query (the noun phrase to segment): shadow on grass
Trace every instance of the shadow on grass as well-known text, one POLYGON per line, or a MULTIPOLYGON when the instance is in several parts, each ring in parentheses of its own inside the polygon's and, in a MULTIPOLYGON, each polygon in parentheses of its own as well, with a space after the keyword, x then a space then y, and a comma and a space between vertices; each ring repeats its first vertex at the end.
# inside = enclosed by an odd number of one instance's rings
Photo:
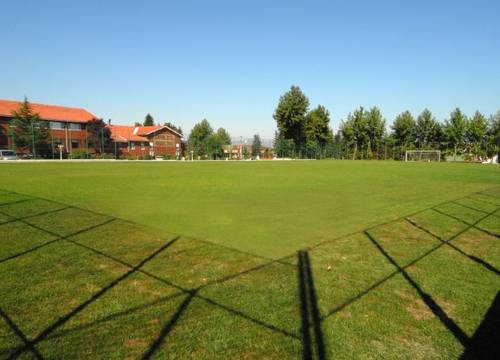
POLYGON ((499 291, 496 296, 478 328, 470 340, 470 344, 462 354, 461 359, 500 359, 500 291, 499 291))
POLYGON ((469 339, 465 333, 446 313, 431 296, 425 292, 407 272, 404 268, 402 268, 372 236, 367 232, 364 233, 369 239, 387 259, 389 261, 394 265, 407 281, 417 292, 424 302, 434 314, 447 328, 464 347, 468 347, 469 339))
POLYGON ((299 251, 297 255, 298 257, 298 276, 300 303, 302 326, 301 326, 303 350, 303 359, 311 359, 315 358, 322 359, 326 358, 325 348, 321 326, 321 318, 317 303, 316 291, 314 285, 309 256, 308 251, 299 251), (311 335, 311 326, 315 333, 311 335))
POLYGON ((488 270, 496 274, 496 275, 500 275, 500 270, 497 269, 492 265, 486 261, 480 258, 465 252, 461 249, 448 241, 445 240, 426 229, 412 220, 407 218, 405 218, 406 221, 415 227, 423 231, 432 236, 443 243, 447 245, 461 254, 467 257, 471 260, 482 266, 488 270))
POLYGON ((158 249, 143 260, 136 266, 101 289, 88 299, 68 313, 60 318, 50 325, 24 347, 20 348, 12 354, 12 358, 17 357, 28 349, 33 346, 42 341, 46 338, 54 331, 83 310, 117 285, 135 273, 147 263, 178 240, 178 236, 158 249))
MULTIPOLYGON (((43 357, 38 351, 35 347, 12 319, 0 308, 0 318, 1 316, 13 331, 22 341, 30 352, 33 354, 36 359, 43 359, 43 357)), ((13 356, 15 355, 11 355, 11 357, 13 356)))
MULTIPOLYGON (((232 308, 200 295, 198 291, 202 288, 229 280, 277 262, 293 266, 287 262, 280 261, 292 257, 290 255, 278 260, 266 259, 271 261, 232 275, 226 276, 194 289, 185 289, 142 269, 144 265, 175 242, 178 238, 173 239, 144 259, 138 265, 133 266, 93 248, 77 243, 70 238, 80 233, 89 231, 117 219, 113 216, 105 222, 66 236, 62 236, 23 221, 23 218, 16 219, 32 227, 58 237, 54 240, 0 261, 0 263, 32 252, 55 241, 64 240, 83 247, 126 265, 130 270, 100 290, 87 300, 49 326, 32 340, 27 339, 13 321, 0 309, 0 314, 18 336, 22 339, 24 345, 16 349, 10 357, 14 358, 28 351, 32 352, 35 357, 42 358, 41 354, 36 350, 35 345, 47 338, 58 337, 68 332, 76 331, 78 329, 70 329, 54 335, 54 331, 99 298, 105 293, 134 273, 139 272, 159 281, 163 282, 180 290, 175 296, 186 295, 184 300, 143 355, 144 360, 154 356, 195 297, 232 314, 243 318, 268 329, 302 341, 304 359, 326 359, 326 351, 321 326, 323 320, 367 294, 400 272, 406 280, 418 293, 423 301, 465 348, 463 358, 468 358, 484 349, 495 345, 493 339, 498 338, 500 297, 499 293, 473 338, 469 339, 463 331, 444 311, 429 294, 425 293, 405 269, 426 257, 443 245, 447 245, 498 275, 499 271, 486 261, 466 253, 449 242, 471 228, 488 233, 476 226, 480 221, 497 212, 498 208, 490 213, 480 211, 486 215, 473 224, 466 223, 467 227, 446 241, 404 217, 392 220, 379 226, 403 219, 440 240, 439 244, 402 268, 368 232, 373 226, 362 231, 372 242, 378 249, 397 269, 321 317, 318 307, 308 251, 299 251, 297 255, 297 267, 299 295, 302 325, 301 337, 232 308)), ((118 314, 113 314, 83 327, 90 327, 119 316, 124 316, 137 309, 131 309, 118 314)), ((417 214, 434 208, 430 207, 412 214, 417 214)), ((82 209, 91 213, 105 215, 92 211, 82 209)), ((18 202, 28 201, 32 199, 23 199, 18 202)), ((229 247, 226 249, 240 251, 229 247)), ((492 354, 491 350, 484 353, 492 354)), ((333 239, 320 244, 333 241, 333 239)), ((316 248, 319 244, 310 248, 316 248)), ((443 213, 452 218, 453 216, 443 213)))
POLYGON ((162 344, 177 322, 181 316, 186 310, 196 294, 196 290, 192 290, 189 294, 182 303, 181 303, 176 312, 171 318, 165 325, 162 329, 159 335, 147 350, 142 357, 143 360, 149 359, 152 357, 162 344))

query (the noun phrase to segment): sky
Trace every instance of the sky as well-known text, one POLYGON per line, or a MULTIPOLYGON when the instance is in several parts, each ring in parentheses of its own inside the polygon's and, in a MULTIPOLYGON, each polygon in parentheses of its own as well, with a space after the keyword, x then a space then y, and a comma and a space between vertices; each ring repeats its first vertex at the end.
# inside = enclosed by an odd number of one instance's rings
POLYGON ((181 126, 186 134, 197 121, 207 118, 214 129, 224 127, 235 137, 250 137, 256 133, 272 139, 276 126, 272 116, 281 95, 293 85, 299 86, 310 99, 311 107, 321 104, 329 110, 335 132, 342 119, 359 106, 380 108, 389 123, 400 113, 408 109, 416 115, 426 107, 432 110, 438 120, 444 120, 457 105, 469 115, 478 110, 488 115, 500 109, 500 1, 292 1, 237 1, 102 1, 0 0, 1 22, 0 99, 22 100, 25 95, 33 102, 82 107, 115 124, 134 124, 150 112, 158 123, 168 121, 181 126))

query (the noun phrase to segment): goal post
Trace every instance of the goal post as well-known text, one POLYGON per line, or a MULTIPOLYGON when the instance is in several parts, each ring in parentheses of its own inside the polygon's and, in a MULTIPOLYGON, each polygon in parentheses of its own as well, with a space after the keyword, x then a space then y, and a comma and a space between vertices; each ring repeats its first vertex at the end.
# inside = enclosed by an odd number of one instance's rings
POLYGON ((438 161, 438 163, 441 159, 441 151, 439 150, 406 150, 405 155, 405 162, 412 161, 423 161, 427 162, 434 161, 438 161))

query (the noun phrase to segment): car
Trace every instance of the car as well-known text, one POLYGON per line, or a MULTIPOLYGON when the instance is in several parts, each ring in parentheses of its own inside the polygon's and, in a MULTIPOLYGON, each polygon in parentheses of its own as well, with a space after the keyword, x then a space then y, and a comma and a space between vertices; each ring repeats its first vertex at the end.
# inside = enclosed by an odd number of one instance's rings
POLYGON ((23 153, 19 155, 19 158, 25 160, 30 160, 34 158, 33 154, 29 153, 23 153))
POLYGON ((17 160, 18 158, 16 152, 12 150, 4 149, 0 149, 0 160, 17 160))

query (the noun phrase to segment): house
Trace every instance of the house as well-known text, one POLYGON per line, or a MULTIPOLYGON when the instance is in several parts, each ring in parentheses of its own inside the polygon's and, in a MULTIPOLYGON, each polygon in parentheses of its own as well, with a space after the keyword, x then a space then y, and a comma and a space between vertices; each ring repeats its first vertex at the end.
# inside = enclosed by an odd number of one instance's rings
MULTIPOLYGON (((54 148, 61 144, 65 152, 71 152, 72 150, 86 147, 87 131, 87 124, 91 121, 97 119, 95 115, 84 109, 79 108, 51 105, 33 103, 29 102, 33 112, 39 115, 40 120, 49 122, 51 138, 54 148)), ((18 110, 22 103, 18 101, 0 100, 0 126, 2 131, 0 131, 0 148, 5 148, 16 149, 15 140, 8 128, 13 116, 13 112, 18 110)))
POLYGON ((139 157, 148 155, 151 156, 162 156, 172 158, 181 158, 183 151, 183 135, 165 125, 149 126, 135 126, 113 125, 109 125, 111 132, 111 139, 122 156, 126 156, 139 157))

